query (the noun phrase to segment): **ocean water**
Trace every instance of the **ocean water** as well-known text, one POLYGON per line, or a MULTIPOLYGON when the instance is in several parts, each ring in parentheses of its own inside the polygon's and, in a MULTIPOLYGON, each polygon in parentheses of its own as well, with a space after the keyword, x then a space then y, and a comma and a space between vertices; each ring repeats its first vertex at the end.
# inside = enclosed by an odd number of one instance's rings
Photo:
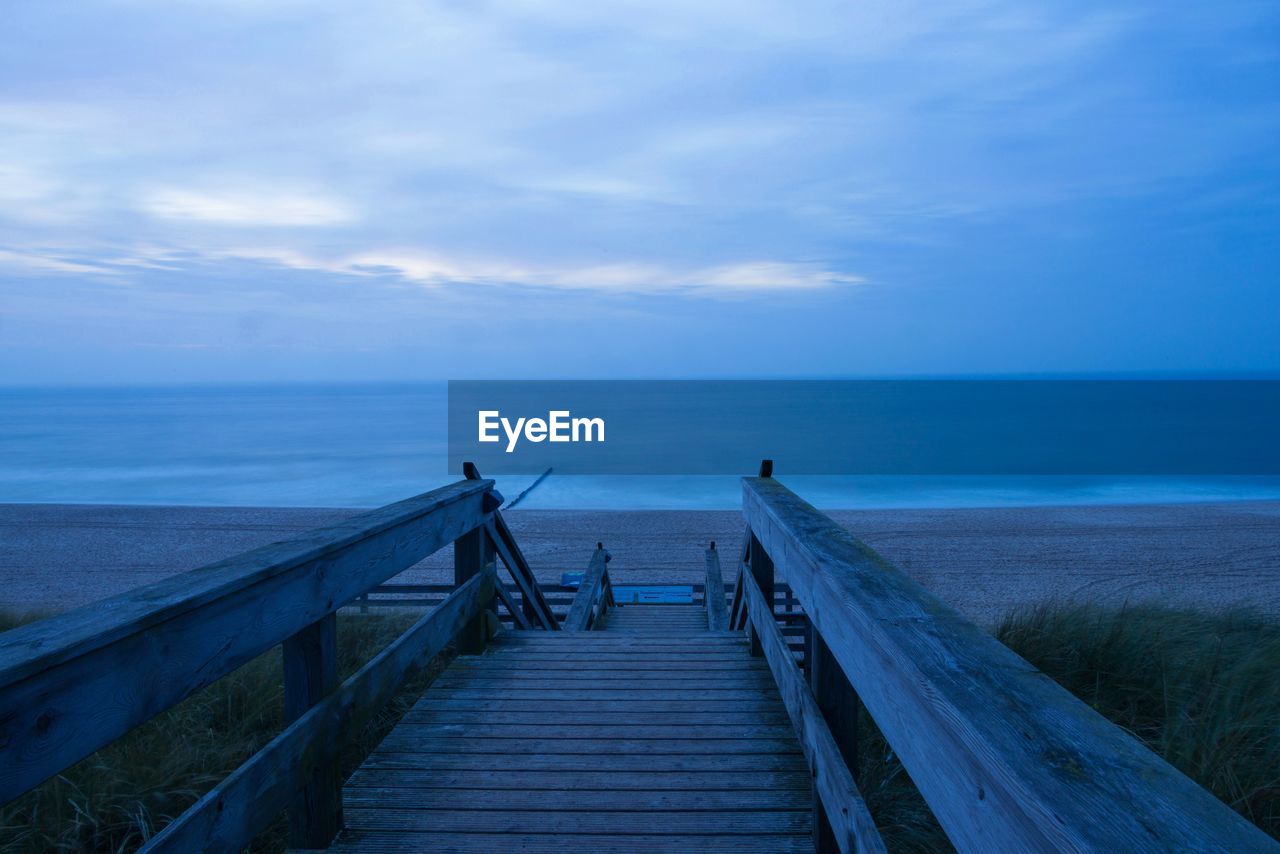
MULTIPOLYGON (((382 385, 296 385, 35 389, 0 390, 0 502, 349 507, 376 507, 456 480, 447 470, 445 383, 382 385)), ((1280 498, 1280 477, 834 477, 788 476, 780 469, 776 476, 816 505, 829 508, 954 507, 1211 501, 1280 498)), ((737 477, 558 476, 553 473, 520 503, 530 509, 731 509, 740 505, 737 477)), ((531 477, 500 477, 497 487, 511 499, 533 482, 531 477)))

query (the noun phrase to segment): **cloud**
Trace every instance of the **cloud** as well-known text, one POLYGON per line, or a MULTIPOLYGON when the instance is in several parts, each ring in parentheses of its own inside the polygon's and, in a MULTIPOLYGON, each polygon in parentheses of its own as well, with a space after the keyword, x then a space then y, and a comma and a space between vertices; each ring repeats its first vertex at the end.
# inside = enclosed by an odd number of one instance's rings
POLYGON ((68 259, 51 252, 0 250, 0 269, 7 268, 29 272, 51 274, 102 275, 115 275, 117 271, 101 264, 68 259))
POLYGON ((148 214, 161 219, 193 220, 216 224, 246 226, 324 226, 344 224, 355 219, 354 211, 346 204, 336 199, 314 194, 279 192, 263 189, 247 191, 202 191, 174 188, 155 190, 144 197, 139 207, 148 214))
POLYGON ((864 278, 813 264, 776 261, 752 261, 685 267, 640 262, 549 266, 517 263, 498 259, 453 257, 411 249, 363 251, 327 259, 284 248, 239 248, 224 251, 224 256, 270 263, 285 267, 361 277, 389 276, 421 285, 442 286, 453 284, 503 285, 645 294, 685 292, 797 290, 864 284, 864 278))

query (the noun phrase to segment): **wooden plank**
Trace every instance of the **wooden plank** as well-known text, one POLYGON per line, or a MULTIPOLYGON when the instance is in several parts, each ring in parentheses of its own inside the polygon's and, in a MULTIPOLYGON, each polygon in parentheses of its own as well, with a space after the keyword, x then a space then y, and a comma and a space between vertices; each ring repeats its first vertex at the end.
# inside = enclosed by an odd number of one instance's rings
MULTIPOLYGON (((656 665, 685 663, 691 667, 718 665, 734 665, 747 655, 745 646, 721 651, 695 650, 691 652, 686 648, 673 652, 645 650, 643 663, 656 665)), ((493 661, 505 665, 513 662, 517 667, 522 661, 528 666, 563 665, 566 660, 565 652, 554 650, 527 650, 513 651, 505 650, 495 653, 492 648, 498 641, 492 641, 488 652, 484 656, 473 658, 477 662, 493 661)), ((636 656, 628 653, 623 649, 602 651, 592 650, 590 661, 604 669, 628 663, 636 664, 636 656)))
POLYGON ((439 687, 465 687, 469 685, 490 685, 516 687, 543 687, 553 684, 568 687, 578 687, 591 683, 614 687, 625 687, 630 684, 646 687, 655 687, 654 683, 682 683, 678 686, 701 684, 711 687, 750 687, 767 683, 768 675, 757 671, 711 670, 700 672, 693 670, 646 670, 612 671, 588 670, 582 672, 541 670, 491 671, 467 674, 459 673, 446 673, 439 687))
MULTIPOLYGON (((694 669, 702 665, 719 668, 732 667, 746 654, 745 648, 740 651, 721 653, 646 652, 644 663, 655 666, 666 664, 684 664, 694 669)), ((511 659, 504 657, 495 660, 505 665, 514 661, 518 667, 521 660, 529 667, 538 667, 563 665, 566 660, 565 654, 527 653, 511 659)), ((595 669, 608 670, 613 665, 635 664, 635 657, 620 652, 592 652, 591 659, 593 665, 599 665, 595 669)), ((490 659, 487 655, 473 659, 479 662, 490 659)), ((647 669, 637 666, 631 669, 647 669)))
POLYGON ((590 694, 594 696, 624 692, 645 695, 700 692, 705 695, 722 697, 735 692, 768 692, 774 689, 771 681, 760 679, 743 679, 723 678, 719 680, 665 680, 658 678, 639 680, 523 680, 447 680, 443 678, 434 686, 438 692, 468 692, 476 694, 492 691, 495 697, 505 692, 544 693, 562 691, 569 695, 590 694))
POLYGON ((656 723, 644 723, 645 718, 636 716, 626 723, 565 724, 553 721, 543 721, 532 724, 515 724, 491 722, 447 723, 424 721, 409 711, 398 727, 414 738, 433 738, 576 739, 660 740, 665 741, 728 739, 740 740, 767 739, 777 741, 795 736, 789 723, 770 725, 754 723, 738 724, 667 725, 656 723))
POLYGON ((723 711, 719 709, 690 712, 651 712, 641 715, 638 710, 582 711, 577 709, 555 710, 527 710, 519 711, 426 709, 415 706, 402 720, 411 723, 475 724, 583 725, 631 725, 639 718, 658 726, 679 726, 705 724, 709 718, 731 731, 735 727, 753 725, 791 725, 786 713, 781 707, 775 711, 723 711))
MULTIPOLYGON (((701 672, 725 671, 734 672, 746 672, 767 671, 767 664, 757 659, 746 659, 739 655, 712 658, 708 660, 698 657, 691 661, 681 656, 668 661, 656 661, 631 655, 607 661, 592 659, 573 662, 570 672, 601 671, 624 674, 633 671, 661 671, 675 674, 682 671, 701 672)), ((454 673, 488 673, 565 671, 568 666, 563 657, 549 656, 534 659, 527 656, 478 656, 455 660, 449 668, 454 673)))
MULTIPOLYGON (((541 770, 562 772, 600 771, 600 751, 590 754, 563 753, 544 755, 523 755, 505 754, 394 752, 380 750, 367 758, 364 768, 396 768, 422 770, 490 770, 494 771, 541 770)), ((747 772, 766 771, 808 771, 803 755, 797 752, 789 754, 637 754, 631 753, 609 754, 609 767, 613 772, 654 771, 670 772, 693 771, 747 772)))
POLYGON ((575 701, 612 699, 617 700, 696 700, 718 702, 741 699, 752 699, 770 696, 773 692, 772 686, 748 689, 714 689, 670 688, 648 689, 638 688, 620 689, 598 688, 549 689, 489 688, 440 688, 436 690, 437 696, 444 698, 470 698, 548 700, 562 699, 575 701))
POLYGON ((585 575, 564 622, 563 629, 569 632, 581 632, 587 630, 592 624, 597 604, 607 572, 607 552, 599 545, 592 555, 585 575))
POLYGON ((823 816, 829 825, 833 839, 841 852, 863 852, 881 854, 887 850, 838 747, 809 688, 791 656, 775 621, 772 608, 757 584, 753 574, 744 573, 744 598, 750 621, 760 642, 762 653, 771 669, 812 773, 814 787, 824 807, 823 816))
POLYGON ((493 598, 491 575, 487 573, 472 577, 435 610, 418 621, 399 638, 352 675, 336 691, 310 709, 147 843, 142 850, 149 852, 239 850, 271 823, 318 767, 333 762, 341 745, 377 714, 409 675, 422 669, 451 642, 461 628, 493 598))
POLYGON ((989 851, 994 841, 1009 850, 1159 850, 1264 851, 1278 848, 1263 832, 889 564, 845 530, 771 478, 744 479, 744 514, 922 794, 957 849, 989 851))
POLYGON ((415 705, 415 709, 438 709, 500 711, 557 711, 579 709, 585 712, 624 712, 629 714, 675 712, 712 713, 786 711, 777 695, 760 695, 745 699, 648 699, 601 699, 557 697, 533 700, 521 698, 491 698, 482 694, 471 697, 450 697, 433 690, 415 705))
POLYGON ((609 754, 654 755, 794 754, 799 752, 793 735, 782 739, 692 739, 670 740, 648 739, 574 739, 423 737, 416 735, 411 727, 396 727, 378 748, 389 752, 444 754, 562 755, 575 753, 599 756, 603 751, 609 754))
MULTIPOLYGON (((597 789, 470 790, 462 792, 436 788, 420 789, 401 787, 389 772, 382 772, 385 779, 381 785, 349 786, 346 791, 347 807, 362 809, 407 809, 473 811, 558 811, 570 806, 574 811, 685 812, 728 812, 754 810, 809 810, 809 792, 798 788, 770 790, 634 789, 597 789)), ((479 825, 484 822, 484 817, 477 817, 479 825)))
POLYGON ((675 646, 679 652, 691 651, 701 656, 724 656, 745 657, 748 649, 744 635, 721 635, 708 632, 703 635, 676 639, 652 639, 616 636, 607 631, 578 634, 584 639, 583 646, 559 646, 554 643, 529 643, 524 639, 540 636, 543 632, 506 632, 495 638, 489 649, 490 655, 535 656, 562 655, 570 649, 590 650, 595 655, 629 655, 628 650, 642 647, 646 653, 659 654, 664 652, 662 646, 675 646), (708 639, 717 643, 707 643, 708 639))
MULTIPOLYGON (((565 838, 558 835, 506 833, 457 833, 353 830, 345 834, 340 842, 331 852, 374 852, 378 854, 419 854, 424 851, 443 852, 494 852, 517 851, 527 854, 561 854, 565 849, 565 838)), ((642 852, 698 851, 704 854, 752 854, 757 851, 772 854, 803 854, 813 849, 808 834, 709 835, 579 834, 572 837, 573 845, 580 850, 601 854, 635 854, 642 852)))
MULTIPOLYGON (((296 720, 338 688, 336 614, 331 613, 285 641, 283 646, 284 718, 286 725, 296 720)), ((325 848, 342 827, 342 780, 336 758, 318 763, 302 786, 288 809, 289 843, 292 848, 325 848)))
POLYGON ((0 803, 6 802, 203 687, 480 524, 485 518, 481 502, 492 481, 462 482, 358 516, 291 541, 273 544, 67 613, 0 634, 0 803))
POLYGON ((677 835, 708 833, 741 836, 760 834, 809 834, 810 818, 808 810, 719 812, 671 811, 658 814, 626 811, 588 811, 568 809, 553 811, 529 810, 489 811, 351 808, 348 812, 348 828, 373 830, 433 832, 477 832, 482 821, 484 832, 562 834, 568 837, 584 834, 626 834, 677 835))
POLYGON ((454 681, 469 679, 501 680, 515 682, 554 679, 585 681, 619 682, 660 679, 695 681, 707 680, 757 680, 768 675, 757 668, 735 668, 731 662, 720 662, 718 666, 701 669, 690 667, 666 669, 658 666, 638 667, 624 669, 604 668, 585 668, 581 671, 562 669, 551 669, 553 662, 541 662, 542 666, 497 669, 485 668, 451 670, 447 678, 454 681))
MULTIPOLYGON (((516 770, 452 770, 361 767, 347 782, 347 793, 362 787, 391 787, 409 790, 436 789, 528 791, 540 790, 625 792, 629 790, 728 791, 756 791, 769 792, 789 790, 808 798, 810 785, 808 771, 755 771, 748 775, 737 771, 631 771, 619 773, 611 769, 573 772, 516 770)), ((455 803, 459 803, 457 795, 452 793, 455 803)))
POLYGON ((723 592, 724 587, 718 553, 712 543, 705 556, 706 590, 704 597, 708 628, 713 631, 726 631, 728 627, 728 616, 723 592))

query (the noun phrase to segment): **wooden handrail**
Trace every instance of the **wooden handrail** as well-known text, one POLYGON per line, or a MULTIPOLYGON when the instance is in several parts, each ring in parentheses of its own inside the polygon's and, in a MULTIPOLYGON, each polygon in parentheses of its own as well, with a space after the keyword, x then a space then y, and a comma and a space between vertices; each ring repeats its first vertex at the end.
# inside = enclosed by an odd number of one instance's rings
POLYGON ((346 603, 484 523, 497 511, 490 497, 492 480, 463 481, 358 516, 290 541, 277 543, 60 615, 0 634, 0 803, 7 802, 272 647, 317 624, 346 603))
POLYGON ((709 631, 726 631, 728 627, 728 619, 719 557, 713 540, 706 552, 705 558, 706 564, 706 578, 704 590, 704 603, 707 617, 709 631))
POLYGON ((494 578, 490 572, 475 575, 343 683, 334 693, 317 703, 144 846, 146 852, 232 851, 241 850, 278 817, 316 772, 336 762, 340 748, 384 707, 407 678, 427 665, 437 654, 483 611, 494 594, 494 578))
POLYGON ((815 793, 824 808, 836 844, 842 854, 850 852, 885 852, 886 848, 813 694, 798 667, 773 617, 772 609, 749 571, 739 570, 747 617, 760 641, 764 656, 776 683, 810 769, 815 793))
POLYGON ((612 591, 607 568, 609 556, 602 544, 598 544, 592 557, 585 575, 564 622, 563 630, 568 631, 585 631, 595 626, 613 603, 612 591))
POLYGON ((532 571, 517 547, 509 530, 505 525, 500 514, 496 512, 486 528, 499 556, 522 593, 522 612, 528 622, 546 630, 556 630, 560 628, 555 616, 537 584, 532 571))
POLYGON ((1267 835, 898 570, 826 516, 770 477, 744 478, 743 509, 751 531, 791 586, 832 658, 847 677, 956 847, 963 851, 1017 850, 1022 851, 1274 851, 1278 847, 1267 835))
MULTIPOLYGON (((542 593, 533 571, 501 514, 495 512, 489 522, 488 534, 493 545, 522 593, 522 606, 528 622, 538 624, 541 628, 552 631, 558 630, 560 626, 542 593)), ((465 462, 462 467, 465 479, 476 481, 482 479, 477 467, 473 462, 465 462)))

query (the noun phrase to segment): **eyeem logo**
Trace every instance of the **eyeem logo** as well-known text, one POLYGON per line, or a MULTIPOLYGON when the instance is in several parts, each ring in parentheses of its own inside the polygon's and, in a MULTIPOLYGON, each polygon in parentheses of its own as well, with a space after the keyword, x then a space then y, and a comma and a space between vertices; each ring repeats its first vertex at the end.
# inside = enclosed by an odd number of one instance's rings
POLYGON ((478 415, 478 441, 482 443, 500 443, 499 428, 506 435, 506 453, 513 453, 521 437, 530 442, 537 443, 548 441, 555 443, 578 442, 605 442, 605 426, 603 418, 572 418, 569 410, 549 410, 547 419, 537 418, 517 418, 514 423, 509 419, 501 416, 499 410, 479 410, 478 415))

